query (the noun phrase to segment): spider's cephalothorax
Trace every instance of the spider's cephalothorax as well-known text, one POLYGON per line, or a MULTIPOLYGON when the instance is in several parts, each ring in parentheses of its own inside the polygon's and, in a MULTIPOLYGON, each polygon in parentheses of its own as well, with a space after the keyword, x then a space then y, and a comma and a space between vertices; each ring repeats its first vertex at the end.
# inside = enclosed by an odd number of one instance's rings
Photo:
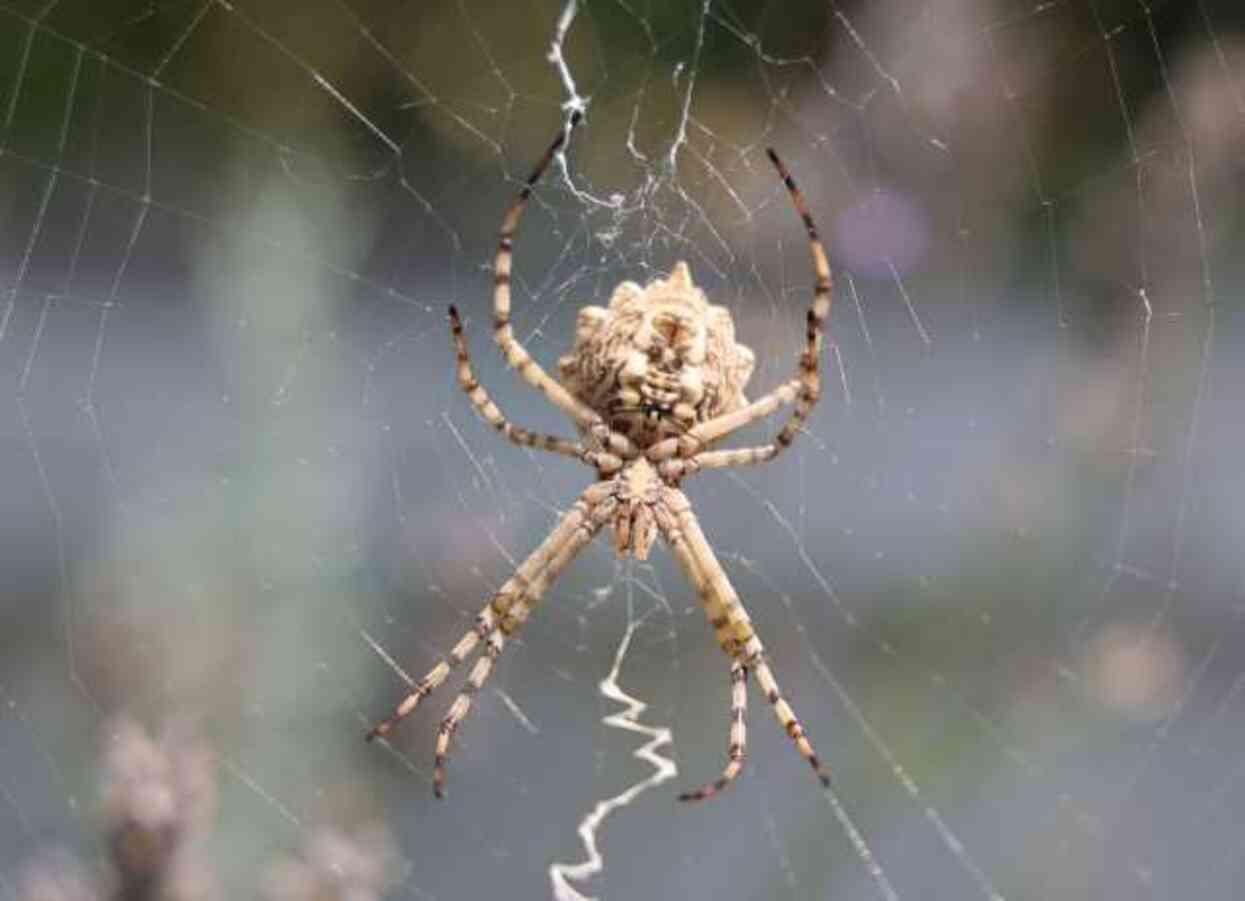
POLYGON ((825 785, 829 781, 795 713, 782 695, 747 612, 712 549, 678 482, 694 472, 770 461, 791 444, 821 394, 818 372, 822 326, 830 312, 831 272, 812 219, 791 176, 772 149, 769 153, 807 230, 815 277, 804 346, 795 377, 749 404, 742 393, 754 365, 753 353, 735 341, 732 319, 726 309, 709 304, 684 263, 644 288, 626 281, 616 289, 607 308, 591 306, 581 311, 573 350, 560 361, 561 382, 551 378, 515 336, 509 319, 512 241, 520 215, 534 185, 566 139, 566 130, 555 139, 504 218, 494 268, 493 338, 512 368, 576 423, 581 442, 534 432, 509 422, 474 375, 459 314, 449 308, 459 383, 483 419, 516 445, 559 453, 591 465, 598 477, 563 514, 554 529, 477 614, 472 628, 414 687, 389 718, 375 725, 367 737, 382 737, 448 678, 451 671, 484 646, 459 694, 441 723, 436 740, 433 783, 441 796, 450 741, 489 676, 509 637, 520 628, 554 579, 603 528, 612 530, 617 553, 643 559, 660 535, 697 592, 718 644, 731 660, 732 709, 727 764, 718 780, 680 796, 686 801, 707 798, 728 785, 741 771, 745 752, 746 684, 752 672, 782 727, 825 785), (794 409, 770 443, 753 447, 713 450, 715 442, 787 405, 794 409))
POLYGON ((614 537, 615 552, 621 557, 632 556, 639 560, 646 560, 658 531, 658 510, 663 500, 662 493, 663 485, 656 470, 647 460, 641 458, 629 463, 610 481, 617 506, 610 523, 614 537))
POLYGON ((628 437, 641 449, 662 439, 684 433, 694 425, 746 405, 743 389, 754 368, 754 355, 749 348, 736 342, 732 318, 727 308, 710 304, 702 290, 694 284, 687 264, 680 261, 666 279, 656 279, 643 288, 632 282, 622 282, 613 293, 607 308, 590 306, 580 309, 573 349, 558 362, 562 381, 574 396, 601 415, 610 428, 628 437))

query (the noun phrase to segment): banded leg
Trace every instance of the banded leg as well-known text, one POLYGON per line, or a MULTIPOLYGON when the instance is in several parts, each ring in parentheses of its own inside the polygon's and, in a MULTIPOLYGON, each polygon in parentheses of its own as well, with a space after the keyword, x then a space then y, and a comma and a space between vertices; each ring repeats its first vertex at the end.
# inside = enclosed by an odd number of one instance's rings
POLYGON ((743 408, 700 423, 679 438, 666 440, 651 448, 648 455, 650 460, 661 460, 676 454, 680 457, 696 459, 706 446, 794 401, 796 407, 771 444, 746 449, 749 455, 735 458, 718 457, 703 465, 707 467, 769 461, 791 444, 821 395, 819 364, 824 324, 830 313, 832 296, 831 274, 826 254, 813 219, 793 178, 772 147, 767 153, 782 179, 803 222, 807 233, 815 278, 813 299, 806 317, 806 345, 799 359, 797 377, 743 408))
POLYGON ((590 452, 577 442, 555 436, 534 432, 511 423, 500 410, 476 377, 471 365, 462 322, 456 307, 451 305, 448 311, 451 332, 456 354, 456 374, 458 383, 482 419, 514 444, 567 455, 597 467, 607 474, 621 468, 621 460, 609 454, 590 452))
MULTIPOLYGON (((515 336, 510 322, 511 300, 510 288, 513 240, 519 220, 534 187, 557 152, 567 140, 569 129, 563 128, 548 148, 503 218, 498 249, 494 263, 494 339, 509 364, 523 380, 541 392, 581 428, 596 438, 604 448, 627 459, 635 456, 634 447, 628 438, 611 430, 598 413, 575 397, 560 383, 554 380, 532 357, 515 336)), ((570 128, 574 127, 581 117, 577 111, 571 117, 570 128)))
POLYGON ((829 787, 831 783, 829 772, 823 767, 802 725, 790 705, 785 699, 769 666, 759 641, 757 641, 755 653, 751 656, 749 665, 755 670, 758 684, 765 695, 783 729, 794 743, 798 751, 808 762, 824 787, 829 787))
POLYGON ((493 599, 476 615, 474 628, 461 638, 448 655, 436 664, 423 678, 418 681, 412 690, 398 705, 389 717, 373 726, 364 737, 369 742, 388 734, 397 723, 413 712, 421 701, 443 683, 453 669, 460 665, 474 650, 479 642, 494 631, 497 617, 492 609, 493 599))
POLYGON ((679 795, 680 801, 697 801, 709 798, 726 788, 737 777, 743 766, 746 752, 746 728, 745 719, 747 703, 747 680, 748 670, 740 660, 734 660, 731 665, 730 676, 732 686, 731 721, 728 749, 728 762, 721 776, 715 781, 699 788, 679 795))
POLYGON ((607 498, 589 510, 589 518, 576 524, 574 532, 559 547, 543 570, 505 610, 494 609, 499 616, 496 629, 488 638, 483 655, 476 663, 467 679, 467 685, 454 701, 437 731, 437 744, 432 773, 432 791, 441 799, 446 788, 446 759, 449 754, 449 741, 471 709, 473 699, 491 675, 507 638, 521 627, 551 584, 609 519, 618 503, 613 499, 607 498))
POLYGON ((504 610, 494 608, 499 617, 494 630, 488 637, 483 655, 474 665, 463 690, 456 698, 439 727, 435 746, 433 786, 436 797, 444 798, 445 766, 451 740, 471 708, 474 698, 492 673, 497 659, 503 650, 506 638, 518 630, 550 585, 583 547, 588 544, 613 513, 617 502, 607 498, 590 511, 590 518, 578 523, 573 533, 559 547, 540 574, 530 583, 526 591, 520 595, 504 610))
POLYGON ((699 455, 703 448, 743 427, 775 412, 783 406, 795 402, 799 395, 801 384, 799 379, 792 379, 748 405, 698 424, 682 435, 664 439, 651 446, 645 456, 652 462, 668 461, 672 457, 686 459, 699 455))
POLYGON ((505 636, 500 630, 496 630, 488 636, 483 654, 473 667, 463 691, 457 697, 439 726, 435 750, 433 786, 436 797, 444 797, 445 766, 450 740, 469 711, 475 694, 481 689, 493 670, 496 661, 504 648, 505 636))
POLYGON ((474 627, 462 637, 447 656, 433 667, 398 705, 390 716, 373 727, 366 735, 368 741, 387 735, 398 722, 413 712, 421 701, 443 683, 453 669, 460 665, 474 651, 478 644, 502 624, 513 606, 529 591, 530 587, 590 518, 591 513, 609 490, 602 487, 605 483, 597 483, 585 491, 545 540, 518 568, 514 574, 494 595, 486 606, 477 614, 474 627))
POLYGON ((685 459, 668 459, 659 464, 659 471, 664 478, 677 480, 705 469, 727 468, 745 465, 752 465, 767 462, 777 455, 776 445, 772 445, 707 451, 685 459))
POLYGON ((790 705, 782 696, 776 680, 765 658, 764 649, 739 598, 704 535, 685 495, 680 490, 668 488, 663 491, 662 504, 659 508, 659 522, 675 556, 698 591, 719 643, 726 653, 755 673, 759 685, 798 752, 807 760, 824 786, 829 784, 829 777, 823 768, 803 728, 790 705))

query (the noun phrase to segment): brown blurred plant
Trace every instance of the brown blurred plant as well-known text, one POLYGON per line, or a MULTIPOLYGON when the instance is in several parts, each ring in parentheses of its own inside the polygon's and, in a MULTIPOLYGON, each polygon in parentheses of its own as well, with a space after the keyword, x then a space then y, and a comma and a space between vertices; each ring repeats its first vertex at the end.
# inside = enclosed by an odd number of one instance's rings
POLYGON ((117 885, 112 896, 127 901, 154 899, 181 901, 212 898, 217 895, 211 874, 196 852, 197 842, 209 832, 216 801, 215 764, 211 752, 193 738, 186 724, 174 724, 157 740, 152 740, 142 728, 131 720, 121 719, 108 732, 103 782, 103 808, 109 849, 117 885))
MULTIPOLYGON (((102 826, 108 858, 91 869, 66 852, 50 851, 31 861, 20 878, 17 901, 211 901, 222 896, 216 877, 202 850, 215 818, 217 789, 215 757, 184 722, 175 722, 154 739, 135 721, 120 717, 105 727, 101 787, 102 826)), ((264 893, 275 901, 370 901, 381 898, 397 868, 398 855, 383 825, 368 825, 348 834, 327 827, 312 833, 301 857, 283 858, 271 866, 265 878, 264 893)))
POLYGON ((44 853, 27 865, 21 877, 17 892, 18 901, 99 901, 101 896, 92 884, 77 859, 62 850, 44 853))
POLYGON ((198 852, 201 839, 208 833, 215 810, 216 791, 214 758, 206 746, 196 740, 186 723, 173 724, 156 740, 134 721, 121 716, 104 727, 103 772, 101 778, 101 806, 108 859, 91 873, 70 855, 59 851, 43 855, 27 867, 18 890, 19 901, 208 901, 220 896, 212 873, 198 852))
POLYGON ((364 826, 349 834, 330 828, 320 829, 309 838, 302 857, 279 860, 270 870, 265 886, 265 894, 274 901, 377 901, 393 883, 393 876, 397 869, 398 854, 386 830, 377 823, 364 826))

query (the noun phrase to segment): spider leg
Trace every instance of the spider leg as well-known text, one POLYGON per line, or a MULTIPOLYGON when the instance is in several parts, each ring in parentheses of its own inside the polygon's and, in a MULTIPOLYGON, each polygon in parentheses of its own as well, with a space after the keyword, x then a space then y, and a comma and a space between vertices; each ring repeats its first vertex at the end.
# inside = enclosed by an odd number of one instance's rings
POLYGON ((689 436, 704 447, 760 419, 797 400, 800 394, 801 382, 798 378, 787 382, 760 398, 743 407, 701 423, 689 430, 689 436))
POLYGON ((557 557, 562 548, 571 542, 589 519, 592 512, 606 493, 602 486, 608 483, 596 483, 584 492, 545 540, 517 569, 476 616, 473 628, 462 636, 447 656, 435 665, 397 706, 392 714, 372 728, 366 736, 369 741, 387 735, 397 723, 414 711, 420 702, 442 684, 453 669, 462 664, 478 645, 504 623, 512 608, 537 582, 540 575, 557 557))
POLYGON ((747 668, 740 660, 733 660, 730 671, 730 678, 732 686, 731 721, 728 748, 728 762, 721 775, 718 779, 695 790, 682 793, 678 798, 683 801, 699 801, 711 797, 729 786, 742 770, 746 752, 746 728, 745 719, 747 704, 747 668))
MULTIPOLYGON (((727 458, 712 458, 705 466, 735 465, 739 462, 757 463, 771 460, 790 445, 821 395, 819 364, 824 323, 830 313, 832 297, 832 280, 826 253, 804 199, 789 171, 773 149, 768 149, 767 153, 783 181, 804 224, 807 233, 815 278, 813 299, 806 317, 806 345, 800 356, 797 377, 743 408, 707 420, 690 429, 685 435, 659 442, 648 449, 647 458, 654 462, 674 457, 697 459, 708 445, 794 401, 796 407, 771 444, 749 449, 749 458, 730 463, 721 462, 727 458)), ((681 471, 676 465, 666 469, 677 477, 697 468, 693 466, 681 471)))
POLYGON ((645 456, 652 462, 668 461, 672 457, 686 459, 697 456, 703 448, 797 400, 800 392, 801 383, 799 379, 792 379, 760 398, 743 407, 697 424, 682 435, 664 439, 649 447, 645 456))
MULTIPOLYGON (((576 398, 560 383, 554 380, 532 357, 515 336, 510 322, 511 298, 510 290, 513 240, 519 220, 534 187, 568 136, 570 129, 564 128, 548 148, 503 218, 498 249, 494 263, 494 340, 510 365, 524 381, 538 390, 586 432, 594 436, 604 448, 623 457, 635 457, 635 449, 628 438, 610 429, 600 414, 576 398)), ((579 122, 580 114, 576 111, 570 121, 571 129, 579 122)))
POLYGON ((477 615, 473 629, 464 634, 448 655, 440 661, 422 678, 416 683, 412 690, 397 706, 392 714, 372 727, 365 736, 368 741, 387 735, 397 723, 413 712, 423 698, 430 694, 445 681, 452 669, 460 665, 472 652, 480 641, 495 630, 496 616, 491 607, 504 590, 512 586, 509 581, 477 615))
POLYGON ((451 305, 448 311, 451 332, 456 354, 456 370, 457 380, 481 418, 515 444, 558 453, 578 459, 602 469, 607 474, 621 467, 621 460, 610 454, 590 452, 579 443, 559 437, 535 432, 515 425, 507 419, 475 376, 471 364, 462 322, 456 307, 451 305))
POLYGON ((572 534, 563 540, 538 576, 531 581, 526 591, 516 596, 505 610, 497 610, 499 617, 495 630, 488 636, 483 654, 473 667, 463 691, 458 695, 439 726, 435 748, 433 785, 435 796, 444 797, 445 767, 451 739, 470 710, 475 696, 487 681, 504 647, 506 638, 518 630, 549 586, 584 546, 588 544, 613 513, 617 503, 610 498, 591 508, 589 517, 578 521, 572 534))
POLYGON ((767 153, 787 189, 806 230, 815 278, 812 304, 807 313, 805 350, 800 357, 797 378, 800 386, 793 412, 768 448, 774 448, 767 459, 771 459, 791 444, 796 434, 820 397, 819 361, 824 323, 830 313, 832 298, 832 285, 831 274, 825 250, 819 238, 816 226, 799 189, 783 162, 772 148, 768 148, 767 153))
POLYGON ((488 636, 483 654, 473 667, 465 687, 452 704, 439 727, 436 741, 434 767, 434 793, 439 798, 444 797, 445 766, 450 740, 470 710, 474 695, 483 687, 504 647, 505 635, 502 631, 496 630, 488 636))
POLYGON ((828 770, 823 767, 803 727, 791 706, 783 696, 758 640, 754 651, 749 654, 749 664, 755 671, 758 684, 765 695, 783 729, 794 743, 799 753, 810 765, 824 787, 829 787, 831 779, 828 770))
POLYGON ((719 644, 732 660, 755 672, 759 684, 784 730, 792 740, 797 750, 809 763, 823 785, 829 785, 829 778, 802 726, 790 705, 784 698, 766 659, 763 645, 755 632, 748 614, 704 535, 685 495, 677 489, 665 488, 658 509, 659 524, 676 558, 697 590, 719 644))
POLYGON ((705 451, 688 458, 666 460, 659 464, 661 475, 668 479, 680 479, 704 469, 726 468, 767 462, 778 454, 778 446, 774 444, 761 446, 705 451))

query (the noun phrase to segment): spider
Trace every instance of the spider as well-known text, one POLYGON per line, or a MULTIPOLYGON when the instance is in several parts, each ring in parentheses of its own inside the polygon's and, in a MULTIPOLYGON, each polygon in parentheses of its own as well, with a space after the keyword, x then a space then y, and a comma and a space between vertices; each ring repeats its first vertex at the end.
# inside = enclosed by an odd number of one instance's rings
POLYGON ((572 351, 559 360, 560 382, 549 375, 515 337, 511 323, 512 239, 531 191, 580 118, 576 113, 553 141, 504 216, 494 266, 493 338, 513 370, 576 423, 580 442, 533 432, 509 422, 474 375, 459 314, 452 305, 447 313, 457 360, 457 381, 481 417, 514 444, 574 457, 594 468, 597 476, 546 538, 476 615, 473 628, 417 683, 391 714, 368 732, 368 740, 384 736, 483 644, 483 650, 439 727, 435 745, 434 793, 442 798, 450 742, 505 647, 553 581, 602 528, 610 527, 618 555, 645 559, 659 533, 696 590, 720 646, 730 660, 731 712, 727 763, 719 779, 678 797, 689 801, 709 798, 727 787, 741 772, 745 756, 746 679, 753 672, 780 724, 823 784, 830 781, 793 709, 783 697, 749 617, 678 484, 698 471, 771 461, 790 445, 820 396, 819 361, 823 325, 831 308, 831 272, 812 218, 791 175, 772 148, 767 152, 806 227, 815 278, 804 347, 795 377, 751 403, 742 392, 754 368, 754 353, 735 340, 733 320, 727 308, 710 304, 682 261, 667 276, 642 287, 626 280, 615 289, 607 308, 588 306, 579 311, 572 351), (795 404, 786 422, 770 444, 738 449, 709 449, 715 442, 788 404, 795 404))

